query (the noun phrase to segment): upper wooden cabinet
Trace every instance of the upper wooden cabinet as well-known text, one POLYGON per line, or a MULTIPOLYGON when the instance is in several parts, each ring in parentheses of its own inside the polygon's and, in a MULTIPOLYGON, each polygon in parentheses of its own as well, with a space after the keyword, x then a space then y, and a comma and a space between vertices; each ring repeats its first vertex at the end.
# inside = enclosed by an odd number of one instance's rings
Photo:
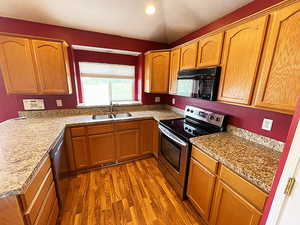
POLYGON ((67 47, 62 41, 50 41, 40 40, 23 37, 19 37, 7 35, 0 35, 0 66, 3 76, 6 89, 8 94, 69 94, 72 92, 70 78, 69 64, 67 51, 67 47))
POLYGON ((41 89, 44 94, 68 94, 69 92, 68 76, 67 69, 65 61, 69 59, 64 59, 64 51, 62 43, 58 42, 47 41, 39 40, 32 40, 33 50, 34 50, 35 58, 37 65, 38 76, 40 80, 41 89))
POLYGON ((181 51, 180 66, 180 70, 187 69, 195 68, 197 63, 197 58, 198 42, 194 42, 194 43, 187 45, 183 47, 182 47, 181 51))
POLYGON ((178 73, 180 69, 180 65, 181 49, 175 49, 171 51, 170 62, 170 69, 169 86, 169 93, 172 94, 176 94, 177 88, 177 79, 178 73))
POLYGON ((170 55, 169 51, 160 51, 158 52, 150 52, 146 54, 145 59, 145 92, 152 93, 168 93, 169 85, 168 87, 169 77, 169 73, 170 55))
POLYGON ((217 34, 200 40, 198 44, 198 54, 197 67, 202 67, 206 66, 219 65, 221 60, 224 33, 223 32, 218 34, 217 34))
POLYGON ((233 28, 225 32, 224 48, 222 62, 222 71, 218 99, 222 101, 250 105, 254 88, 263 46, 266 30, 268 20, 268 16, 264 16, 233 28))
POLYGON ((25 38, 13 37, 0 35, 0 66, 2 73, 7 93, 10 94, 38 94, 39 92, 38 82, 37 78, 34 64, 34 60, 31 49, 31 43, 29 39, 25 38))
POLYGON ((265 46, 265 53, 262 60, 260 78, 258 84, 258 89, 255 101, 255 106, 280 111, 287 113, 293 113, 296 107, 297 99, 300 93, 300 37, 300 28, 299 24, 300 18, 300 1, 287 7, 275 12, 271 15, 271 22, 269 28, 268 37, 265 46))

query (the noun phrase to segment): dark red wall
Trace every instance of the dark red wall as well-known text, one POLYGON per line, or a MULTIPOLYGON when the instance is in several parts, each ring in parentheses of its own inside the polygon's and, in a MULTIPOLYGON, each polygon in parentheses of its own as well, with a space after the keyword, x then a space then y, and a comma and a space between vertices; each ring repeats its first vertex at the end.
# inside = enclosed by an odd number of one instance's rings
MULTIPOLYGON (((279 113, 272 112, 233 105, 216 102, 210 102, 189 98, 173 96, 168 96, 164 97, 164 102, 171 105, 171 98, 175 98, 176 102, 175 106, 183 109, 187 105, 192 105, 202 107, 206 109, 218 111, 230 115, 230 124, 249 130, 256 133, 276 139, 276 140, 285 141, 291 122, 292 116, 279 113), (273 128, 271 132, 265 131, 261 129, 263 118, 268 118, 274 120, 273 128)), ((248 16, 282 1, 283 0, 270 0, 266 1, 258 0, 254 0, 254 1, 223 17, 195 31, 176 41, 170 44, 172 47, 194 39, 229 24, 248 16)))
MULTIPOLYGON (((2 17, 0 17, 0 32, 14 33, 60 39, 67 41, 71 45, 81 45, 108 48, 143 52, 154 49, 168 48, 167 44, 122 37, 118 36, 86 31, 51 25, 20 20, 2 17)), ((45 101, 45 105, 47 109, 56 109, 56 99, 62 99, 64 105, 62 108, 75 108, 80 96, 77 96, 77 81, 75 78, 75 74, 77 76, 78 69, 74 59, 74 53, 72 49, 69 49, 70 64, 72 77, 72 85, 74 90, 72 95, 64 96, 51 96, 47 95, 41 96, 33 96, 7 95, 4 86, 1 71, 0 72, 0 122, 17 116, 17 111, 23 110, 22 99, 25 98, 43 98, 45 101)), ((117 61, 125 58, 120 56, 113 59, 117 61)), ((149 96, 149 100, 144 103, 151 102, 153 97, 149 96)), ((137 69, 141 66, 138 60, 137 69)), ((107 56, 109 59, 108 55, 104 55, 101 60, 107 56)), ((130 59, 127 57, 126 62, 130 59)))

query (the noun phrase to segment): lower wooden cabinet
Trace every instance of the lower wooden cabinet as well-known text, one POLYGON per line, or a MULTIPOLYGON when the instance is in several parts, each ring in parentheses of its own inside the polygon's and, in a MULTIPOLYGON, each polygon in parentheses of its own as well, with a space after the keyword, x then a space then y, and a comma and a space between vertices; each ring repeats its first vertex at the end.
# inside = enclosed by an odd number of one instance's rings
POLYGON ((93 166, 98 165, 102 163, 106 163, 115 161, 116 159, 116 154, 114 138, 114 134, 112 133, 108 133, 106 134, 94 135, 88 136, 89 151, 90 155, 91 165, 93 166))
POLYGON ((202 165, 200 163, 193 159, 191 159, 190 166, 187 195, 197 209, 208 222, 209 219, 212 202, 214 191, 216 180, 216 175, 215 175, 209 171, 202 165))
POLYGON ((153 128, 154 130, 153 124, 153 120, 144 120, 146 121, 141 121, 140 130, 141 128, 141 148, 140 150, 142 155, 147 154, 148 154, 152 153, 153 149, 153 128))
POLYGON ((247 201, 222 181, 218 181, 216 189, 215 199, 214 200, 214 204, 211 217, 210 225, 258 225, 261 216, 261 212, 254 207, 247 201))
POLYGON ((159 144, 159 134, 158 123, 157 121, 153 121, 153 155, 157 158, 158 158, 159 144))
POLYGON ((82 136, 84 137, 80 137, 72 138, 72 144, 73 148, 72 149, 74 156, 74 158, 76 169, 82 169, 90 166, 90 162, 88 149, 86 136, 82 136))
POLYGON ((128 130, 120 131, 116 132, 116 139, 117 155, 117 159, 120 161, 136 157, 140 155, 140 130, 138 129, 131 129, 133 130, 128 130))

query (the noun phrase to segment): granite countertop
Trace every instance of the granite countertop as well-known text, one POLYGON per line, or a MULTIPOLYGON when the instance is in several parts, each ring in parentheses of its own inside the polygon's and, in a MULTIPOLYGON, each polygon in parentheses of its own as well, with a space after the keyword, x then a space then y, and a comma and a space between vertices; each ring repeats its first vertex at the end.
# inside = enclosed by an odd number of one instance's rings
POLYGON ((31 181, 31 179, 50 150, 52 145, 64 130, 66 126, 72 126, 98 123, 110 121, 115 122, 120 120, 125 121, 150 118, 158 120, 179 118, 183 116, 170 110, 150 110, 148 111, 144 111, 130 112, 133 117, 122 119, 92 120, 91 115, 85 115, 62 117, 52 117, 36 118, 21 120, 10 120, 0 123, 0 198, 1 198, 22 193, 31 181))
POLYGON ((277 169, 280 155, 281 153, 264 146, 237 136, 227 132, 219 133, 210 135, 193 138, 191 140, 192 143, 201 150, 220 162, 232 170, 251 183, 268 193, 270 192, 274 176, 277 169))

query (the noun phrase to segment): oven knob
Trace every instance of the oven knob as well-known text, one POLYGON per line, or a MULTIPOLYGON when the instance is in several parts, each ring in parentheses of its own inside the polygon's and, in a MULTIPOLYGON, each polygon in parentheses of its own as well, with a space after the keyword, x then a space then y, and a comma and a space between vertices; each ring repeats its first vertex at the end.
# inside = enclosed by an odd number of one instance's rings
POLYGON ((188 108, 187 111, 188 112, 191 110, 188 108))
POLYGON ((209 118, 210 120, 214 120, 216 118, 214 116, 210 116, 209 118))
POLYGON ((219 122, 220 120, 220 118, 218 117, 216 117, 216 121, 219 122))
POLYGON ((193 109, 192 111, 191 109, 191 113, 194 113, 193 109))
POLYGON ((189 129, 187 130, 190 132, 193 130, 189 129))

